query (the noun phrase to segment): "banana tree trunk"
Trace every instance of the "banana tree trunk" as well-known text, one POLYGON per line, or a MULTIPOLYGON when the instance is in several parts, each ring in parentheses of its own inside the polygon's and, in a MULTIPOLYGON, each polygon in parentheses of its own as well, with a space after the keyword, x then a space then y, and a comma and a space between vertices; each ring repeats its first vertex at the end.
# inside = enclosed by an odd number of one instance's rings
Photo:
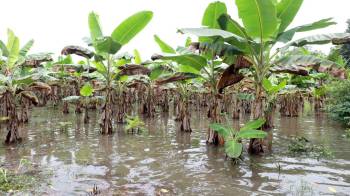
MULTIPOLYGON (((68 114, 69 112, 69 103, 65 101, 63 102, 63 106, 62 110, 63 114, 68 114)), ((63 92, 63 97, 65 97, 69 96, 69 92, 68 94, 67 90, 68 92, 67 87, 64 87, 63 92)))
POLYGON ((189 104, 187 99, 184 99, 186 100, 182 100, 179 104, 180 108, 180 121, 181 123, 180 130, 186 132, 190 132, 192 131, 190 122, 191 116, 189 109, 189 104))
POLYGON ((30 102, 26 99, 21 98, 20 103, 21 101, 21 108, 20 119, 19 121, 23 123, 27 123, 29 120, 29 108, 30 102))
MULTIPOLYGON (((80 87, 81 89, 80 81, 77 81, 74 86, 75 94, 76 96, 80 96, 80 87)), ((75 113, 79 114, 82 113, 82 106, 80 102, 79 102, 76 104, 75 113)))
MULTIPOLYGON (((253 102, 251 111, 252 113, 251 114, 253 119, 265 118, 264 113, 264 101, 262 84, 257 84, 256 88, 256 92, 255 99, 253 102)), ((263 140, 259 139, 251 139, 249 143, 249 147, 248 149, 249 153, 254 154, 259 154, 264 152, 263 147, 263 140)))
POLYGON ((275 103, 270 103, 270 105, 268 107, 267 111, 265 111, 265 119, 266 121, 264 125, 263 124, 263 129, 266 130, 271 130, 274 126, 274 118, 276 107, 275 103))
POLYGON ((234 96, 233 94, 233 101, 231 102, 233 102, 232 106, 233 104, 232 118, 235 119, 239 119, 240 117, 240 104, 238 99, 235 94, 234 96))
POLYGON ((112 98, 111 89, 109 88, 107 88, 106 96, 106 100, 104 105, 102 109, 102 114, 100 123, 101 131, 102 134, 111 134, 113 133, 112 122, 112 98))
POLYGON ((155 107, 156 99, 155 101, 156 97, 154 95, 153 89, 152 87, 148 87, 148 92, 147 94, 145 106, 146 110, 146 116, 150 118, 154 117, 155 115, 155 107))
POLYGON ((87 124, 89 123, 89 119, 91 118, 89 118, 88 109, 88 105, 86 104, 84 108, 84 123, 87 124))
POLYGON ((169 103, 168 90, 164 90, 162 94, 163 95, 162 104, 162 111, 165 112, 169 112, 169 103))
POLYGON ((316 113, 319 113, 321 110, 323 106, 323 102, 322 97, 315 97, 314 100, 314 109, 316 113))
POLYGON ((125 107, 126 102, 125 101, 125 97, 123 92, 121 91, 122 92, 118 92, 116 99, 116 104, 117 108, 116 109, 117 123, 124 123, 125 113, 126 115, 125 110, 126 112, 124 105, 125 107))
POLYGON ((280 112, 281 116, 292 117, 298 117, 301 104, 300 104, 302 100, 302 96, 297 92, 293 93, 291 93, 283 95, 280 96, 280 112))
MULTIPOLYGON (((221 122, 220 115, 220 103, 219 99, 221 97, 218 95, 212 94, 210 101, 208 115, 209 118, 211 123, 219 123, 221 122)), ((207 135, 207 143, 210 144, 219 145, 224 144, 224 140, 217 132, 210 128, 208 128, 207 135)))
POLYGON ((18 126, 19 122, 17 114, 15 102, 15 98, 11 92, 7 92, 4 96, 5 107, 6 111, 6 115, 10 118, 8 123, 7 126, 7 130, 8 132, 6 136, 5 143, 8 144, 14 143, 20 141, 21 139, 19 136, 18 130, 18 126))

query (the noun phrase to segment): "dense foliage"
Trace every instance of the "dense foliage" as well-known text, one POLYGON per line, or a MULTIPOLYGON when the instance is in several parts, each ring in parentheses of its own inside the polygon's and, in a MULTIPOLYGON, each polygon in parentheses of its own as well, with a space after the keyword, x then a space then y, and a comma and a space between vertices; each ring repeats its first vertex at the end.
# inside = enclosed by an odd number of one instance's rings
POLYGON ((344 80, 346 81, 341 81, 335 82, 329 85, 329 87, 327 91, 327 94, 329 98, 328 100, 328 104, 327 108, 330 115, 332 117, 336 120, 348 125, 350 125, 350 81, 348 80, 344 80))

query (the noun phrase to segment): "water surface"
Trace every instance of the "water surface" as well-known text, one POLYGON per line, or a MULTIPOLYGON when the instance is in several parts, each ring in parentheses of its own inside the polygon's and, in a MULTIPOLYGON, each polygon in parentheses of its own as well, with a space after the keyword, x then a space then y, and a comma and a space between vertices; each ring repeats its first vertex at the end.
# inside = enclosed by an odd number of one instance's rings
MULTIPOLYGON (((84 126, 81 115, 76 118, 75 114, 63 115, 59 110, 44 108, 35 108, 30 123, 22 128, 24 140, 19 146, 4 146, 0 144, 0 162, 2 166, 9 168, 17 168, 20 159, 27 159, 37 166, 39 171, 45 171, 50 174, 39 184, 35 185, 29 193, 35 194, 64 195, 86 195, 92 188, 96 184, 103 195, 253 195, 350 195, 350 140, 343 138, 344 128, 331 121, 324 114, 318 115, 312 115, 296 118, 280 118, 276 116, 275 122, 276 126, 273 132, 272 152, 264 156, 255 156, 251 157, 245 152, 243 161, 236 165, 226 159, 223 149, 207 146, 205 142, 208 122, 204 112, 192 112, 192 134, 182 133, 176 130, 178 126, 173 115, 161 115, 151 120, 144 119, 148 130, 138 135, 126 134, 120 125, 115 135, 105 136, 99 135, 99 127, 97 122, 98 114, 92 114, 91 123, 84 126), (326 159, 307 156, 296 157, 287 153, 289 140, 294 136, 304 136, 315 143, 323 144, 333 151, 334 157, 326 159), (59 122, 72 122, 63 129, 59 122)), ((233 125, 238 126, 241 122, 235 121, 233 125)), ((4 130, 1 137, 4 138, 4 130)))

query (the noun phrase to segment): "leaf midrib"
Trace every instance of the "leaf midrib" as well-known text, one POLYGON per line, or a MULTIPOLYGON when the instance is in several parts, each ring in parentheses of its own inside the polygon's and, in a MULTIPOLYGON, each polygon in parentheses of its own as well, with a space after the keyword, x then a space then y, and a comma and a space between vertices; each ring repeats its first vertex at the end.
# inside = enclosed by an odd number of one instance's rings
POLYGON ((257 0, 254 0, 255 4, 256 4, 259 17, 259 21, 260 25, 259 23, 260 29, 261 43, 263 38, 264 33, 262 19, 261 11, 258 3, 257 0))

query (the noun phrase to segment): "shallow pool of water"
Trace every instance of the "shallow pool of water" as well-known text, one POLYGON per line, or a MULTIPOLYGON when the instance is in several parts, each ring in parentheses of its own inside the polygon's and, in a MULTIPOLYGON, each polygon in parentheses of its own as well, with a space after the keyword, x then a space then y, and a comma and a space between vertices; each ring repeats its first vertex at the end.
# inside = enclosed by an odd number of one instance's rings
MULTIPOLYGON (((193 132, 189 134, 177 131, 178 126, 173 115, 161 115, 151 120, 145 120, 148 131, 138 135, 126 134, 119 124, 118 131, 114 135, 106 136, 99 135, 99 127, 97 122, 98 114, 92 114, 91 123, 84 126, 81 115, 76 118, 75 114, 64 115, 58 110, 43 108, 38 108, 33 111, 30 123, 22 128, 23 142, 16 146, 4 146, 0 143, 0 160, 3 167, 13 168, 17 167, 21 159, 26 159, 36 165, 38 169, 51 174, 41 183, 32 188, 31 193, 36 194, 63 195, 84 195, 96 185, 103 195, 153 195, 157 194, 164 195, 277 195, 281 194, 296 195, 324 195, 331 194, 346 195, 350 193, 350 140, 342 137, 345 129, 330 120, 324 115, 313 115, 296 118, 282 118, 276 117, 275 122, 276 126, 273 132, 272 152, 262 156, 250 156, 245 152, 243 161, 236 165, 226 159, 223 149, 219 147, 207 146, 205 142, 208 122, 203 112, 192 112, 192 126, 193 132), (294 136, 304 136, 313 142, 323 144, 333 151, 333 158, 315 158, 308 156, 295 157, 287 153, 289 140, 294 136), (72 122, 63 129, 59 122, 72 122)), ((234 121, 234 127, 243 122, 234 121)), ((2 138, 4 138, 4 130, 1 131, 2 138)))

